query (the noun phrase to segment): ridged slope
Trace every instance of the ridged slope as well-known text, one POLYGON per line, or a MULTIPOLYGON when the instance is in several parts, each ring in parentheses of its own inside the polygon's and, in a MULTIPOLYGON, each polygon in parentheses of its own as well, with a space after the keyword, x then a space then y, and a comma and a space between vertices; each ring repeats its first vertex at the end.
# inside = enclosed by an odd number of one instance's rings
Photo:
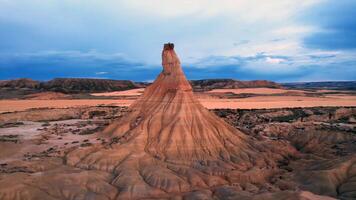
POLYGON ((158 158, 172 161, 197 160, 203 160, 211 157, 225 159, 229 160, 231 156, 240 151, 240 148, 249 148, 242 143, 245 137, 245 135, 230 126, 203 107, 193 94, 192 89, 183 72, 178 58, 172 46, 166 44, 162 53, 162 60, 163 70, 154 82, 145 91, 142 97, 135 103, 131 107, 132 113, 121 121, 114 123, 104 131, 105 134, 128 140, 133 140, 140 135, 145 138, 144 143, 139 145, 144 147, 145 151, 158 158))

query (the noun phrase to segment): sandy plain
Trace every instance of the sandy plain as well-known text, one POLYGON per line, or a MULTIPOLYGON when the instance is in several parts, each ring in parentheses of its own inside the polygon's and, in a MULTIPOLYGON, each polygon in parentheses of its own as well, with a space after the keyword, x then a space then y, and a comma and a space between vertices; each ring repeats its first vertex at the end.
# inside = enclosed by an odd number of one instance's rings
MULTIPOLYGON (((247 89, 220 89, 196 94, 199 100, 206 108, 211 109, 229 108, 232 109, 257 109, 280 108, 308 107, 325 106, 356 106, 356 95, 351 95, 346 93, 340 93, 336 91, 337 94, 323 94, 322 92, 316 91, 312 93, 308 91, 298 90, 277 89, 265 88, 249 88, 247 89), (224 96, 218 98, 213 96, 213 95, 218 93, 222 94, 226 93, 243 94, 254 94, 254 96, 240 97, 224 98, 224 96), (314 94, 309 96, 305 94, 314 94)), ((118 92, 96 93, 90 95, 111 98, 111 99, 65 99, 33 100, 0 100, 0 113, 6 112, 21 111, 33 108, 62 108, 84 106, 96 106, 100 105, 123 106, 128 106, 136 100, 143 91, 143 89, 136 89, 118 92), (120 99, 120 97, 127 97, 129 96, 134 98, 124 98, 120 99), (117 99, 113 99, 111 97, 117 97, 117 99)))
POLYGON ((226 93, 243 94, 266 94, 264 95, 273 94, 281 94, 290 92, 305 93, 305 91, 299 90, 291 90, 275 88, 243 88, 239 89, 214 89, 208 92, 209 93, 226 93))
POLYGON ((145 88, 137 88, 139 89, 134 89, 122 91, 109 92, 101 93, 93 93, 90 95, 97 96, 139 96, 143 93, 144 89, 145 88))

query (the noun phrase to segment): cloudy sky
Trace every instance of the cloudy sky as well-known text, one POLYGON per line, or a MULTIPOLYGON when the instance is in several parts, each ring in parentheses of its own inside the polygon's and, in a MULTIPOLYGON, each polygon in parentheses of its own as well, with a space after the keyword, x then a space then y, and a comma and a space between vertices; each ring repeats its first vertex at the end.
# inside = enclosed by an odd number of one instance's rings
POLYGON ((0 79, 9 79, 25 77, 41 80, 46 80, 58 77, 77 77, 123 79, 139 81, 149 81, 154 79, 161 70, 160 57, 163 42, 174 42, 176 50, 181 59, 184 70, 189 79, 222 78, 232 78, 244 80, 266 79, 281 82, 339 80, 356 80, 356 0, 350 0, 229 0, 73 0, 0 0, 0 79))

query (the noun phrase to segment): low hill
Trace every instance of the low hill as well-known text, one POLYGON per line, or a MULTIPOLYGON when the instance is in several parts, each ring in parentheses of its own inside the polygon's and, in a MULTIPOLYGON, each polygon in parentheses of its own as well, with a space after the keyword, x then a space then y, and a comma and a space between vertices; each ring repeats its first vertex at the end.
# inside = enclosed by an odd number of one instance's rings
POLYGON ((287 83, 283 83, 282 85, 287 88, 296 89, 326 89, 345 90, 356 90, 356 81, 328 81, 326 82, 305 82, 287 83))
POLYGON ((38 89, 41 82, 30 79, 25 78, 21 78, 21 79, 8 80, 4 80, 0 81, 0 88, 14 88, 12 89, 21 88, 34 89, 38 89))
POLYGON ((203 90, 222 89, 227 89, 248 88, 262 88, 260 87, 269 88, 282 88, 282 86, 274 82, 270 81, 262 80, 246 81, 242 81, 231 79, 205 79, 201 80, 194 80, 190 81, 195 91, 203 90))
MULTIPOLYGON (((66 93, 86 93, 101 92, 118 91, 145 87, 149 85, 149 83, 139 82, 135 82, 127 80, 118 80, 100 79, 78 78, 55 78, 55 79, 48 81, 41 82, 30 79, 22 79, 8 80, 0 81, 0 88, 4 89, 5 88, 9 90, 18 89, 29 89, 37 91, 50 91, 66 93)), ((201 80, 193 80, 189 82, 196 91, 202 90, 223 89, 250 88, 257 88, 261 87, 274 88, 281 88, 282 86, 274 82, 262 80, 250 81, 242 81, 230 79, 205 79, 201 80)))
POLYGON ((99 79, 77 78, 57 78, 50 81, 41 83, 41 89, 48 91, 53 91, 67 93, 87 93, 107 91, 117 91, 137 88, 140 87, 133 82, 128 80, 117 80, 99 79))
POLYGON ((12 91, 17 90, 26 91, 26 95, 28 93, 48 91, 67 93, 90 93, 94 92, 115 91, 126 90, 130 89, 139 88, 143 86, 128 80, 114 80, 100 79, 78 78, 57 78, 52 80, 43 82, 37 81, 30 79, 22 79, 6 80, 0 81, 0 89, 8 91, 12 91))

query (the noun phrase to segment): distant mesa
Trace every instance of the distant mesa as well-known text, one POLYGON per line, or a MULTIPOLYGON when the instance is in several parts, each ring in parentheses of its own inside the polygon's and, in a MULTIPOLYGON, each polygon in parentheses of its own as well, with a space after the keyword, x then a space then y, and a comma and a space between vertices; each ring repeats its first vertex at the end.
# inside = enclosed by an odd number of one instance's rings
POLYGON ((284 87, 294 89, 325 89, 344 90, 356 90, 356 81, 325 81, 321 82, 302 82, 290 83, 286 83, 282 84, 283 86, 284 87))
MULTIPOLYGON (((41 91, 49 91, 67 93, 85 93, 102 92, 119 91, 131 89, 142 88, 147 87, 151 83, 139 82, 135 82, 127 80, 117 80, 101 79, 79 78, 58 78, 48 81, 37 81, 30 79, 25 78, 21 79, 7 80, 0 81, 0 88, 7 89, 27 89, 41 91)), ((249 88, 256 88, 260 87, 273 88, 281 88, 281 85, 271 81, 260 80, 252 81, 242 81, 231 79, 204 79, 200 80, 193 80, 189 81, 194 91, 205 91, 215 89, 226 89, 249 88)))
POLYGON ((6 88, 17 89, 21 88, 34 89, 38 89, 40 85, 40 83, 41 82, 26 78, 22 78, 20 79, 8 80, 4 80, 0 81, 0 88, 6 88))
POLYGON ((125 90, 145 87, 144 83, 134 83, 133 81, 125 80, 117 80, 101 79, 79 78, 56 78, 49 81, 45 81, 41 82, 30 79, 24 79, 6 80, 0 81, 0 88, 7 89, 30 89, 35 90, 39 92, 42 91, 42 92, 49 91, 67 93, 88 93, 97 92, 120 91, 125 90))
POLYGON ((281 88, 283 87, 279 84, 271 81, 263 80, 243 81, 242 81, 231 79, 205 79, 201 80, 194 80, 190 81, 195 91, 218 89, 229 89, 250 88, 263 88, 261 87, 268 88, 281 88))
MULTIPOLYGON (((37 81, 26 78, 20 78, 22 79, 6 80, 0 80, 0 89, 27 89, 39 91, 49 91, 67 93, 83 93, 104 92, 128 90, 129 89, 144 88, 151 84, 150 83, 142 82, 135 82, 127 80, 92 79, 88 78, 58 78, 48 81, 37 81)), ((202 79, 200 80, 191 80, 189 81, 194 91, 207 91, 215 89, 228 89, 251 88, 278 88, 301 89, 327 89, 350 90, 356 90, 356 81, 336 81, 314 82, 288 83, 284 83, 280 84, 272 81, 262 80, 243 81, 232 79, 202 79)))
POLYGON ((139 88, 140 86, 131 81, 127 80, 116 80, 100 79, 78 78, 57 78, 41 84, 41 88, 45 90, 61 92, 68 93, 99 92, 104 91, 118 91, 132 89, 139 88))

